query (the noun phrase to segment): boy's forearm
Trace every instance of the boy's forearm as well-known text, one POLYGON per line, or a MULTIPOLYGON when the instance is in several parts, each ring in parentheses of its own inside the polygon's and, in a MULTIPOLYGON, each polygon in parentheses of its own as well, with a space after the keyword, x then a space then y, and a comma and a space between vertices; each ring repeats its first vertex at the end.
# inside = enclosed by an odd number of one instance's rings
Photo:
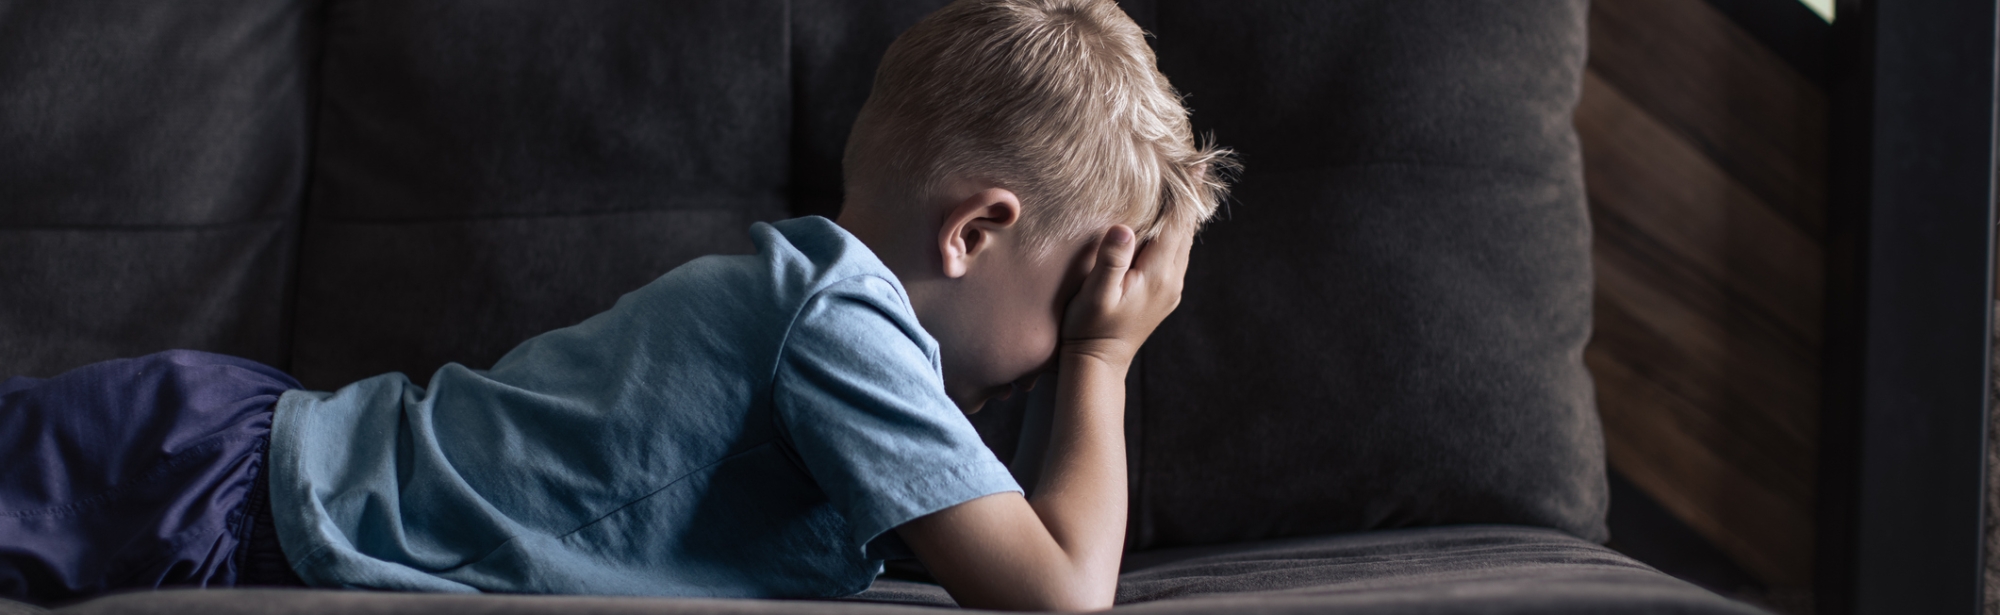
POLYGON ((1055 409, 1045 465, 1031 505, 1090 587, 1098 587, 1108 594, 1115 591, 1116 577, 1122 553, 1127 515, 1126 462, 1123 431, 1124 381, 1129 364, 1084 353, 1065 353, 1060 357, 1055 409))

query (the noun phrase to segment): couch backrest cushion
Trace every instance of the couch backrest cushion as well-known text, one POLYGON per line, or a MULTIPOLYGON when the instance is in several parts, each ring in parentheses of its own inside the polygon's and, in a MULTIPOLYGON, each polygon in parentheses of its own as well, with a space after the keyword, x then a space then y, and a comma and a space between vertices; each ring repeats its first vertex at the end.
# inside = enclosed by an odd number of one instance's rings
POLYGON ((81 364, 171 348, 201 348, 282 364, 286 340, 287 278, 292 274, 297 209, 306 176, 310 75, 316 2, 268 0, 222 0, 198 3, 0 2, 0 375, 52 375, 81 364))
POLYGON ((791 115, 786 8, 783 0, 421 3, 396 0, 336 0, 327 4, 316 144, 300 266, 295 350, 290 369, 308 386, 330 388, 383 371, 400 370, 420 380, 447 360, 483 368, 523 339, 605 310, 620 295, 699 255, 749 251, 746 227, 753 221, 786 218, 791 115))
POLYGON ((1189 97, 1197 128, 1240 150, 1246 167, 1227 215, 1203 233, 1191 263, 1183 305, 1143 350, 1134 435, 1133 545, 1144 547, 1448 523, 1515 523, 1556 528, 1601 542, 1606 501, 1603 451, 1591 380, 1580 359, 1591 326, 1589 229, 1577 142, 1570 121, 1585 54, 1585 1, 1293 0, 1240 3, 1161 0, 1152 8, 1161 68, 1189 97))

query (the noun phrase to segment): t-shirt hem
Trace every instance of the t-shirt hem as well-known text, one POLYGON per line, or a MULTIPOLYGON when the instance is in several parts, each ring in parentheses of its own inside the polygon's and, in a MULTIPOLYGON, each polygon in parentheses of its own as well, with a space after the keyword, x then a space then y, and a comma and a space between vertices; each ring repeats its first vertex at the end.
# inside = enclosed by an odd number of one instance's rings
POLYGON ((324 550, 324 546, 310 539, 311 530, 299 526, 309 521, 298 514, 308 506, 300 497, 306 489, 299 482, 302 465, 296 436, 303 430, 296 422, 307 419, 300 415, 301 406, 309 404, 322 393, 300 389, 285 392, 275 405, 266 479, 273 526, 281 552, 286 555, 287 563, 306 585, 318 587, 326 585, 308 564, 324 550))
MULTIPOLYGON (((390 570, 401 565, 371 559, 333 538, 342 536, 332 524, 331 517, 313 492, 304 439, 309 435, 347 434, 334 416, 317 410, 318 405, 339 394, 297 389, 282 394, 274 409, 268 485, 273 525, 279 545, 294 573, 309 587, 330 588, 355 588, 454 593, 478 591, 470 585, 408 569, 390 570)), ((396 385, 408 380, 394 373, 363 380, 343 388, 343 392, 355 386, 380 386, 379 378, 396 385)), ((401 393, 400 385, 391 390, 401 393)))

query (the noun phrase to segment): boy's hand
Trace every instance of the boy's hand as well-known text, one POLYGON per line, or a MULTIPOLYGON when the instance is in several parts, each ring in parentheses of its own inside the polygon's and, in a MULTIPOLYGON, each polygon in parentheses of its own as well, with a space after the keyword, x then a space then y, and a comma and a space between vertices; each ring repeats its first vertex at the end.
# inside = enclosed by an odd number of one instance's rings
POLYGON ((1128 509, 1123 425, 1125 369, 1159 323, 1178 306, 1194 228, 1173 228, 1142 248, 1128 227, 1112 226, 1098 243, 1094 266, 1067 307, 1061 330, 1061 365, 1045 466, 1031 502, 1012 492, 982 497, 912 520, 896 530, 959 604, 971 608, 1094 610, 1109 608, 1115 599, 1128 509))
POLYGON ((1140 248, 1131 229, 1123 225, 1114 225, 1101 238, 1094 267, 1067 308, 1061 331, 1061 351, 1064 356, 1090 356, 1122 369, 1129 366, 1138 350, 1158 325, 1179 305, 1194 229, 1193 225, 1166 228, 1159 237, 1140 248))
POLYGON ((1193 225, 1168 229, 1142 248, 1129 227, 1113 225, 1098 242, 1094 265, 1066 309, 1060 333, 1062 360, 1046 464, 1032 502, 1015 493, 995 494, 965 502, 905 523, 896 530, 960 605, 972 608, 1091 610, 1109 608, 1115 598, 1127 515, 1125 453, 1123 445, 1124 374, 1140 346, 1178 305, 1194 230, 1193 225))

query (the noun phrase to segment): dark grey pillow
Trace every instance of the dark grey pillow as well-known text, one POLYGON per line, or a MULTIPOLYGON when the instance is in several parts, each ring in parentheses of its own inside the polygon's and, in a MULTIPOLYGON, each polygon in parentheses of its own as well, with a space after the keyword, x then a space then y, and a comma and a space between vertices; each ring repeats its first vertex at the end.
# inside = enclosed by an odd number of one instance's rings
POLYGON ((1589 227, 1571 113, 1585 55, 1585 1, 1291 0, 1244 3, 1161 1, 1153 8, 1161 70, 1188 96, 1197 128, 1240 150, 1246 167, 1227 215, 1201 235, 1190 267, 1184 304, 1145 347, 1135 383, 1133 545, 1149 547, 1422 525, 1504 523, 1551 527, 1597 542, 1605 539, 1605 466, 1591 380, 1580 359, 1591 324, 1589 227))

